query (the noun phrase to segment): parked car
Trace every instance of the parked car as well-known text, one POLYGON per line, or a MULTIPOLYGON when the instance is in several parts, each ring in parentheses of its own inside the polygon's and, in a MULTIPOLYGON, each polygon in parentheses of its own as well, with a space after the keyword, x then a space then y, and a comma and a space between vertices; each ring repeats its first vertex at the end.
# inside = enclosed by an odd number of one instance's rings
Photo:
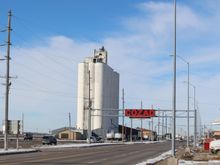
POLYGON ((24 134, 24 138, 25 142, 27 140, 33 140, 33 133, 26 133, 24 134))
POLYGON ((57 143, 57 139, 53 136, 43 136, 42 139, 42 144, 45 145, 45 144, 52 145, 52 144, 56 145, 57 143))

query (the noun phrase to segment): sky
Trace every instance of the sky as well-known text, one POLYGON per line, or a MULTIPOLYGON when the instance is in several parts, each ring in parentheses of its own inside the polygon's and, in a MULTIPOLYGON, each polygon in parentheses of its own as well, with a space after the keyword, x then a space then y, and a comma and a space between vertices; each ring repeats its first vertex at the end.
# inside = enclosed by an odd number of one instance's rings
MULTIPOLYGON (((22 0, 18 1, 12 0, 0 0, 0 29, 6 29, 8 10, 12 10, 11 54, 10 73, 12 77, 17 77, 11 79, 9 112, 9 120, 19 120, 24 113, 24 125, 25 131, 34 131, 45 132, 68 125, 68 113, 71 113, 73 127, 76 123, 77 91, 77 65, 89 56, 93 56, 93 50, 104 46, 108 52, 108 64, 120 74, 120 108, 121 106, 121 89, 125 88, 125 108, 139 108, 142 100, 144 108, 152 108, 166 110, 172 110, 173 60, 173 23, 173 0, 80 0, 22 0)), ((219 0, 177 0, 177 110, 187 110, 187 83, 187 64, 181 58, 190 63, 190 83, 196 87, 196 105, 201 123, 210 128, 217 129, 211 125, 213 120, 220 118, 220 74, 219 55, 220 31, 220 12, 218 8, 220 4, 219 0)), ((0 120, 4 120, 5 79, 0 78, 0 120)), ((177 118, 177 132, 186 132, 186 119, 177 118)), ((190 110, 194 108, 193 89, 190 85, 190 110)), ((5 61, 0 61, 0 75, 5 76, 5 61)), ((7 33, 0 32, 0 43, 4 43, 7 38, 7 33)), ((0 58, 4 58, 6 51, 6 47, 0 46, 0 58)), ((135 126, 140 126, 140 121, 134 120, 135 126)), ((148 120, 144 120, 144 127, 148 128, 148 120)), ((130 126, 130 119, 125 119, 126 125, 130 126)), ((192 133, 193 119, 190 119, 190 127, 192 133)), ((178 112, 178 116, 187 114, 178 112)))

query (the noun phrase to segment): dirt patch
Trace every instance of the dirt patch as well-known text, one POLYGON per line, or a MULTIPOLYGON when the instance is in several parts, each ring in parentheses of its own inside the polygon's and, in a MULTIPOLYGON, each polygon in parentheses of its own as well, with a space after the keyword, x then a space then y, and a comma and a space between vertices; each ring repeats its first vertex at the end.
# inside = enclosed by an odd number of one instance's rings
POLYGON ((185 147, 179 147, 177 150, 176 154, 176 158, 170 157, 164 160, 158 162, 154 165, 178 165, 178 161, 181 159, 182 160, 186 160, 191 161, 189 160, 196 161, 203 161, 216 160, 220 160, 220 155, 209 153, 211 152, 206 151, 201 147, 195 148, 197 149, 190 148, 190 152, 187 151, 185 147))

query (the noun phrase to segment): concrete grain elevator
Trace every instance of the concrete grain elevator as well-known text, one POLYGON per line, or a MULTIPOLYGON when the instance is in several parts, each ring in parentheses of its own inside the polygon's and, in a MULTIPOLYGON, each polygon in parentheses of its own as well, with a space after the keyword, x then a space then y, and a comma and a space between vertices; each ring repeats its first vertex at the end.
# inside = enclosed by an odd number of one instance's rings
POLYGON ((107 63, 108 59, 108 54, 106 50, 102 46, 102 48, 98 50, 94 50, 94 57, 87 57, 83 62, 78 64, 78 86, 77 109, 77 128, 82 129, 86 131, 88 130, 89 122, 89 115, 91 122, 91 131, 103 138, 106 138, 106 133, 113 132, 118 132, 118 113, 117 109, 119 108, 119 74, 112 69, 107 63), (90 116, 89 113, 89 107, 91 107, 90 112, 90 116))

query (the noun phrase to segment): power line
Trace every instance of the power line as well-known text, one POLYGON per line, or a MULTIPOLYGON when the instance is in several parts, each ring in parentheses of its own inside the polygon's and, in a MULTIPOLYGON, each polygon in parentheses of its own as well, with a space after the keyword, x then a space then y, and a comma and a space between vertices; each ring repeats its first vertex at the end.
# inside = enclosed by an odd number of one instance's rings
MULTIPOLYGON (((57 65, 58 61, 56 64, 56 67, 50 67, 52 66, 47 64, 49 63, 45 63, 43 62, 44 60, 38 58, 34 55, 33 54, 26 57, 28 57, 28 58, 32 60, 32 61, 38 65, 40 64, 42 66, 46 68, 47 68, 47 70, 49 69, 54 72, 55 70, 55 73, 60 75, 65 78, 67 77, 63 76, 65 75, 63 74, 67 72, 61 72, 60 69, 55 68, 58 66, 63 69, 63 68, 67 68, 63 66, 57 65)), ((44 52, 41 53, 39 50, 33 50, 38 53, 39 53, 38 56, 44 54, 44 52)), ((21 53, 23 53, 21 49, 21 48, 16 47, 19 52, 20 49, 21 53)), ((72 73, 70 69, 67 69, 68 72, 72 73)), ((49 60, 50 58, 50 62, 54 62, 53 59, 52 61, 50 57, 49 60)))
POLYGON ((10 89, 14 90, 18 90, 28 92, 37 92, 49 94, 57 97, 57 96, 69 98, 78 98, 76 97, 69 95, 69 93, 65 93, 56 91, 40 90, 40 89, 35 90, 31 89, 33 90, 18 88, 14 88, 14 87, 10 89))
POLYGON ((18 63, 19 65, 17 66, 25 68, 25 72, 26 71, 31 73, 31 71, 38 74, 38 76, 43 76, 47 78, 55 80, 54 82, 60 82, 61 84, 65 84, 71 86, 72 86, 74 85, 67 81, 64 81, 64 79, 60 80, 62 79, 58 79, 54 77, 56 75, 52 74, 46 74, 45 72, 41 72, 33 67, 29 66, 25 63, 22 63, 17 61, 14 63, 18 63))

